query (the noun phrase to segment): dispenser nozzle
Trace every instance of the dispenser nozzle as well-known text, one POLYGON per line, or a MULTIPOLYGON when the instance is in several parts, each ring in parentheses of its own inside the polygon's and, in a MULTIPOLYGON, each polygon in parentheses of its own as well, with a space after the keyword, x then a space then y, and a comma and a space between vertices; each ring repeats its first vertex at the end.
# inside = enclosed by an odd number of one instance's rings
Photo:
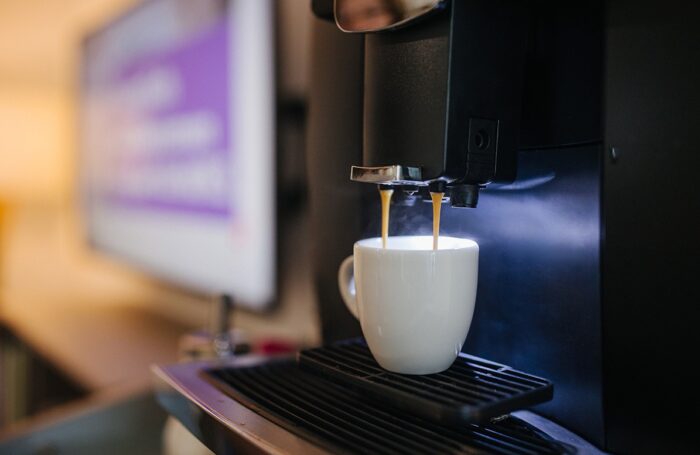
POLYGON ((353 181, 378 184, 382 188, 398 187, 404 190, 404 205, 413 205, 415 193, 421 188, 424 190, 427 186, 429 192, 438 193, 447 193, 452 207, 467 208, 475 208, 478 202, 480 185, 469 183, 458 183, 460 180, 450 181, 442 177, 430 181, 422 180, 422 171, 420 167, 397 165, 374 167, 352 166, 350 179, 353 181))
POLYGON ((432 180, 428 185, 429 192, 434 193, 445 193, 446 191, 447 185, 445 181, 443 180, 432 180))
POLYGON ((426 185, 422 180, 422 173, 421 168, 417 167, 398 165, 390 165, 388 166, 369 167, 361 166, 352 166, 350 178, 353 181, 368 183, 395 185, 403 185, 407 184, 421 186, 426 185))
POLYGON ((450 202, 452 207, 467 208, 474 208, 477 206, 478 202, 480 186, 476 184, 471 184, 459 183, 450 186, 451 191, 450 202))

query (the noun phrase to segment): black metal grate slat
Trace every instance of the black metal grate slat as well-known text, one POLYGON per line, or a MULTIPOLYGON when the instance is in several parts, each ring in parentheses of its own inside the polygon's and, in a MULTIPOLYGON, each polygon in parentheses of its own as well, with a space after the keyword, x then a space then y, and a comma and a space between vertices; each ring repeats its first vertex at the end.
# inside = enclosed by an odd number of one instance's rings
POLYGON ((333 452, 342 453, 373 453, 382 454, 405 453, 484 453, 523 455, 571 453, 568 447, 540 434, 521 421, 511 418, 485 425, 466 425, 458 429, 443 426, 385 406, 357 391, 328 381, 317 375, 302 370, 292 361, 279 361, 251 367, 214 369, 205 373, 213 383, 235 399, 267 418, 295 433, 333 452))
POLYGON ((317 415, 315 405, 301 407, 290 405, 288 401, 279 395, 270 378, 271 374, 282 373, 282 371, 243 368, 218 376, 224 383, 234 385, 236 391, 241 393, 238 398, 254 410, 266 414, 263 409, 271 413, 266 417, 272 417, 272 420, 283 424, 288 422, 303 429, 332 444, 354 447, 358 451, 378 453, 393 453, 393 452, 364 439, 362 434, 345 425, 338 426, 334 422, 325 420, 317 415), (245 402, 244 396, 254 397, 252 401, 245 402))
MULTIPOLYGON (((392 431, 387 430, 385 425, 359 417, 355 411, 340 407, 335 407, 325 401, 315 399, 316 390, 311 394, 299 381, 292 378, 296 386, 293 392, 278 392, 279 396, 286 395, 287 399, 295 400, 297 406, 308 405, 315 402, 315 415, 331 423, 338 429, 353 428, 355 436, 361 436, 365 443, 371 441, 375 451, 386 451, 394 453, 404 452, 411 444, 410 440, 400 441, 392 431)), ((269 376, 270 382, 276 382, 278 386, 283 387, 288 383, 289 379, 283 380, 278 376, 269 376)))
POLYGON ((363 339, 347 341, 326 347, 302 351, 298 355, 298 362, 302 368, 341 382, 383 403, 439 423, 458 426, 470 423, 482 423, 496 417, 550 400, 553 394, 553 385, 545 379, 515 370, 509 367, 462 353, 450 368, 442 373, 427 375, 402 375, 383 370, 375 361, 363 339))
MULTIPOLYGON (((405 375, 395 375, 393 380, 397 382, 396 386, 407 388, 419 394, 425 394, 429 397, 433 396, 430 391, 424 390, 426 384, 438 387, 448 402, 454 403, 460 400, 465 401, 470 404, 475 405, 484 400, 494 400, 509 394, 497 388, 490 388, 484 387, 476 381, 465 379, 473 385, 468 388, 461 387, 463 381, 447 380, 442 380, 442 376, 436 375, 418 377, 405 375)), ((317 360, 330 362, 347 373, 367 378, 370 382, 387 383, 385 371, 378 367, 368 366, 364 352, 357 352, 353 349, 346 352, 335 350, 331 347, 335 355, 331 356, 323 355, 322 350, 306 351, 303 355, 309 354, 317 360)))
MULTIPOLYGON (((377 416, 376 409, 372 411, 365 407, 357 405, 349 409, 335 407, 333 401, 341 398, 337 394, 328 401, 321 400, 326 408, 355 425, 370 427, 372 434, 378 436, 385 445, 397 448, 400 452, 413 451, 423 451, 427 448, 437 451, 450 450, 449 446, 438 440, 433 440, 427 437, 416 437, 406 432, 403 428, 392 423, 382 416, 377 416)), ((293 377, 289 379, 295 384, 301 396, 310 401, 316 400, 323 397, 328 398, 332 397, 322 389, 311 387, 309 383, 293 377)))
MULTIPOLYGON (((455 368, 435 375, 439 377, 445 377, 455 381, 458 383, 480 384, 479 379, 474 377, 474 373, 464 373, 455 368)), ((501 391, 507 394, 517 393, 521 390, 515 387, 509 382, 498 379, 494 379, 489 386, 495 390, 501 391)))

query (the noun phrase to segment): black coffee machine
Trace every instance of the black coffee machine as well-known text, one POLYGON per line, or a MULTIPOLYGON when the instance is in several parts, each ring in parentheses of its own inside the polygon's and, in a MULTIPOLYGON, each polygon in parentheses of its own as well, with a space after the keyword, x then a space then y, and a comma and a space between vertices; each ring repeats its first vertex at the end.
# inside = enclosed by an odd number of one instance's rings
POLYGON ((551 0, 314 0, 312 83, 308 114, 308 164, 316 282, 325 345, 283 358, 227 357, 153 368, 159 402, 191 432, 216 453, 497 453, 501 454, 640 453, 696 453, 694 434, 700 316, 695 259, 700 251, 700 192, 696 187, 700 109, 700 31, 694 23, 700 8, 673 1, 558 2, 551 0), (357 239, 379 235, 379 204, 376 184, 395 185, 390 235, 430 232, 431 206, 423 202, 431 184, 446 188, 441 233, 475 239, 480 245, 479 279, 475 313, 462 355, 443 373, 422 376, 400 375, 380 369, 360 339, 360 327, 340 300, 337 270, 357 239))
POLYGON ((429 232, 430 206, 423 203, 430 182, 445 182, 450 208, 443 209, 442 233, 476 239, 480 246, 480 275, 475 317, 463 351, 547 377, 555 384, 555 399, 534 409, 607 451, 625 453, 677 453, 693 451, 697 376, 694 364, 699 346, 700 298, 695 260, 700 249, 700 190, 697 186, 700 106, 700 29, 693 23, 700 9, 685 2, 465 0, 415 2, 375 1, 370 18, 384 7, 394 18, 383 23, 355 21, 330 0, 315 0, 314 61, 309 117, 308 154, 314 239, 318 242, 314 259, 325 343, 361 334, 357 322, 346 312, 337 290, 336 270, 357 239, 379 235, 379 201, 375 186, 358 182, 393 184, 400 190, 392 207, 391 235, 429 232), (396 6, 419 4, 424 7, 399 14, 396 6))

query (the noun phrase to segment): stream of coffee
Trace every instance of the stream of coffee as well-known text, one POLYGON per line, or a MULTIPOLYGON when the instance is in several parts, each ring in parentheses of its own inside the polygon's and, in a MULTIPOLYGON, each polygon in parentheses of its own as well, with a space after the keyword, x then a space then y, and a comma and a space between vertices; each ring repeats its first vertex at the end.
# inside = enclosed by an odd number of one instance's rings
POLYGON ((390 206, 391 198, 393 194, 393 189, 384 189, 380 186, 379 189, 381 200, 381 225, 382 247, 387 248, 388 232, 389 228, 390 206))
MULTIPOLYGON (((387 248, 390 214, 390 204, 393 193, 393 189, 387 188, 380 186, 379 190, 381 201, 381 227, 382 247, 387 248)), ((438 245, 440 226, 440 222, 441 208, 444 192, 430 192, 433 206, 433 250, 438 250, 438 245)))
POLYGON ((442 201, 444 194, 443 192, 430 192, 431 197, 433 206, 433 250, 438 250, 438 244, 440 225, 440 218, 442 201))

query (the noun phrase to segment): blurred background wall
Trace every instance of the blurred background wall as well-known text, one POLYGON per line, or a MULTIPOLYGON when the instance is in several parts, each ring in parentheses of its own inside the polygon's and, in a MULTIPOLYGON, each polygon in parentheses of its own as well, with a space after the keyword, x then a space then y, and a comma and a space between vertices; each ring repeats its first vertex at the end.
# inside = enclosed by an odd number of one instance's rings
POLYGON ((38 0, 26 1, 6 0, 0 3, 0 124, 2 153, 0 157, 0 196, 7 203, 43 203, 55 204, 68 198, 71 184, 74 135, 73 120, 73 100, 75 75, 78 56, 77 46, 83 34, 132 4, 134 0, 38 0))
MULTIPOLYGON (((207 298, 152 279, 112 259, 97 254, 88 247, 81 228, 76 181, 77 163, 77 76, 80 43, 84 35, 136 4, 137 0, 1 0, 0 5, 0 349, 0 388, 13 360, 3 366, 3 339, 10 341, 50 362, 69 382, 89 391, 131 382, 146 384, 149 380, 148 363, 175 360, 181 335, 206 325, 211 313, 207 298), (3 329, 12 334, 3 338, 3 329)), ((320 338, 317 317, 307 268, 282 266, 296 272, 281 283, 279 306, 265 315, 242 311, 234 313, 235 326, 258 336, 287 339, 299 344, 317 344, 320 338)), ((277 1, 279 20, 278 26, 280 93, 296 113, 304 111, 308 74, 309 6, 306 0, 277 1)), ((298 182, 298 198, 304 199, 303 132, 295 131, 288 140, 292 144, 279 159, 294 171, 287 177, 298 182)), ((306 257, 305 210, 303 201, 296 215, 300 220, 294 229, 304 240, 284 243, 306 257)), ((0 411, 8 406, 0 393, 0 411)), ((24 377, 14 375, 15 383, 24 377)))
MULTIPOLYGON (((85 290, 94 282, 115 297, 115 291, 136 297, 139 302, 149 301, 155 308, 164 295, 168 306, 162 309, 166 315, 195 324, 203 323, 207 317, 201 306, 178 305, 179 300, 190 300, 180 292, 173 293, 124 267, 91 254, 84 243, 77 210, 76 177, 77 141, 76 106, 79 47, 82 37, 137 2, 133 0, 5 0, 0 3, 0 208, 3 229, 0 255, 2 296, 12 292, 43 293, 61 292, 79 282, 79 287, 85 290), (150 292, 152 299, 143 297, 150 292)), ((282 95, 304 101, 308 76, 308 39, 309 7, 305 0, 278 1, 280 20, 278 29, 280 48, 279 72, 285 76, 280 79, 282 95)))
POLYGON ((100 0, 87 2, 76 0, 44 0, 40 1, 4 1, 0 3, 0 203, 3 208, 3 238, 0 260, 2 264, 2 305, 6 306, 28 294, 39 295, 69 292, 73 279, 91 267, 80 267, 84 250, 77 221, 75 185, 76 161, 76 77, 80 40, 85 33, 132 4, 134 0, 100 0))

